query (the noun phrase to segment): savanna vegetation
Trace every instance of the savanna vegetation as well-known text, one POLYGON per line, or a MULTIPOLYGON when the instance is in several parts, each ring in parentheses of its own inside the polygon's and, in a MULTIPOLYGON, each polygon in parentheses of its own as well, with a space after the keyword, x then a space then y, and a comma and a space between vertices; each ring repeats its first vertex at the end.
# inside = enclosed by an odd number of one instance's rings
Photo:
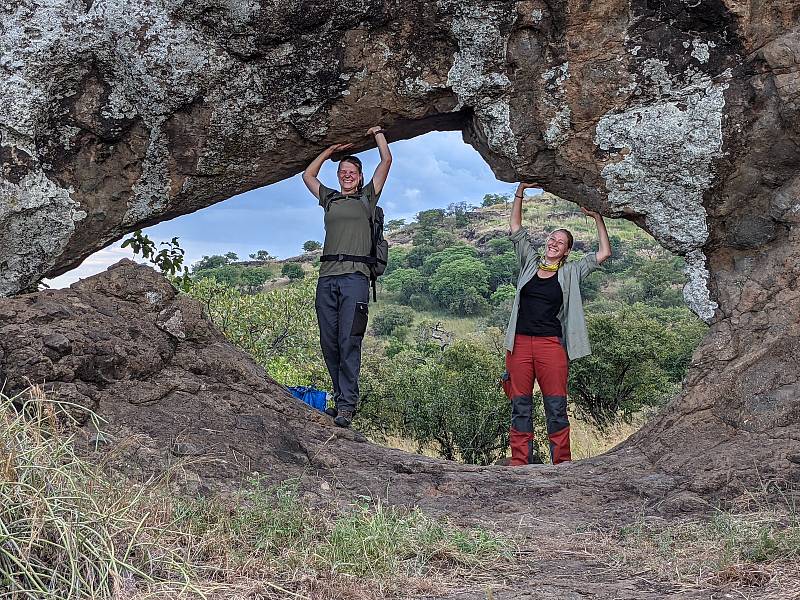
MULTIPOLYGON (((367 335, 362 370, 360 407, 355 426, 379 441, 404 440, 422 451, 469 463, 488 464, 506 454, 510 406, 497 384, 504 369, 503 333, 508 319, 519 267, 506 232, 509 197, 488 194, 478 208, 461 203, 419 213, 414 222, 392 221, 389 267, 381 282, 379 303, 370 305, 372 337, 367 335)), ((575 417, 598 435, 610 435, 622 425, 638 422, 647 411, 659 406, 678 391, 693 352, 706 328, 683 304, 681 289, 684 279, 681 259, 670 255, 642 230, 627 221, 615 220, 609 223, 614 256, 603 271, 595 273, 583 284, 587 317, 594 353, 570 365, 571 408, 575 417)), ((249 353, 283 384, 329 387, 318 341, 314 303, 316 256, 308 254, 293 262, 260 264, 238 263, 231 254, 205 258, 193 267, 189 293, 204 303, 210 316, 232 341, 249 353), (275 287, 267 282, 279 272, 292 283, 275 287)), ((557 226, 573 231, 577 242, 571 256, 575 260, 596 246, 594 226, 570 203, 546 194, 525 202, 524 219, 535 242, 557 226)), ((544 440, 544 414, 535 415, 537 439, 544 440)), ((317 245, 305 243, 307 250, 318 250, 317 245)))

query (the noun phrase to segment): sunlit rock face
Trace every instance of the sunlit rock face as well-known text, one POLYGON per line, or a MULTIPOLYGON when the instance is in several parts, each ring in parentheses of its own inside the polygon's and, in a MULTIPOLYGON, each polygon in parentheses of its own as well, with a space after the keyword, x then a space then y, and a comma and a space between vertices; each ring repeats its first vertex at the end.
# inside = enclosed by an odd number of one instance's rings
POLYGON ((502 180, 537 180, 547 190, 612 216, 632 219, 687 261, 686 303, 713 327, 698 354, 686 398, 673 406, 713 407, 693 412, 731 433, 779 431, 778 437, 797 441, 799 303, 797 225, 800 218, 800 5, 791 0, 769 0, 758 5, 740 0, 472 1, 357 0, 353 2, 257 0, 21 0, 0 4, 0 159, 0 294, 15 294, 77 265, 84 257, 134 229, 195 210, 299 172, 326 144, 347 140, 368 148, 367 127, 381 122, 394 140, 438 129, 460 129, 502 180))

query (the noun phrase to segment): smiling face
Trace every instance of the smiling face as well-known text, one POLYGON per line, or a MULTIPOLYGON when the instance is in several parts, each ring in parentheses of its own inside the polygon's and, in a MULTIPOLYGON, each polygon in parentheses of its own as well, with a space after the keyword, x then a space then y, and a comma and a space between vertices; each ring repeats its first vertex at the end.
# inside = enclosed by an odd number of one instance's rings
POLYGON ((560 229, 551 233, 545 241, 545 258, 548 264, 554 264, 566 259, 572 245, 571 235, 565 230, 560 229))
POLYGON ((344 194, 351 194, 357 192, 362 182, 362 176, 361 165, 347 159, 343 159, 339 164, 337 172, 337 176, 339 181, 341 192, 344 194))

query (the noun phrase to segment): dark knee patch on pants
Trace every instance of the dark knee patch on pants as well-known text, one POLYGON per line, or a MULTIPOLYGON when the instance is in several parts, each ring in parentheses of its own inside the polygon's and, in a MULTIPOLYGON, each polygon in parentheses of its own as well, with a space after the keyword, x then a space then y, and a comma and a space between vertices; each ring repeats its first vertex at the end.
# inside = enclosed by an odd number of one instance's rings
POLYGON ((545 409, 547 430, 548 434, 554 433, 560 431, 569 426, 569 422, 567 414, 567 401, 565 396, 544 396, 543 398, 545 409))
POLYGON ((529 433, 533 431, 531 418, 532 408, 532 398, 529 396, 517 396, 512 399, 512 415, 511 426, 516 430, 520 432, 529 433))

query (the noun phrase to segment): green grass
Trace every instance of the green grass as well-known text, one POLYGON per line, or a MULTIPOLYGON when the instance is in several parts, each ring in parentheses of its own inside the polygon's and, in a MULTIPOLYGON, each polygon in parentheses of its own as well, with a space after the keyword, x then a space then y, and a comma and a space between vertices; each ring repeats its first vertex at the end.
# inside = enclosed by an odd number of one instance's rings
POLYGON ((412 509, 408 510, 366 500, 355 504, 326 503, 314 506, 305 501, 297 481, 267 488, 257 476, 244 483, 240 491, 227 498, 176 497, 154 482, 140 484, 108 475, 76 454, 74 446, 79 430, 67 416, 68 406, 49 401, 35 388, 12 399, 0 395, 0 589, 2 598, 40 600, 119 598, 196 598, 258 595, 263 598, 305 597, 311 591, 332 597, 345 597, 343 589, 369 598, 404 597, 415 586, 408 582, 424 579, 426 587, 440 585, 461 568, 508 561, 514 546, 488 531, 455 527, 412 509))

